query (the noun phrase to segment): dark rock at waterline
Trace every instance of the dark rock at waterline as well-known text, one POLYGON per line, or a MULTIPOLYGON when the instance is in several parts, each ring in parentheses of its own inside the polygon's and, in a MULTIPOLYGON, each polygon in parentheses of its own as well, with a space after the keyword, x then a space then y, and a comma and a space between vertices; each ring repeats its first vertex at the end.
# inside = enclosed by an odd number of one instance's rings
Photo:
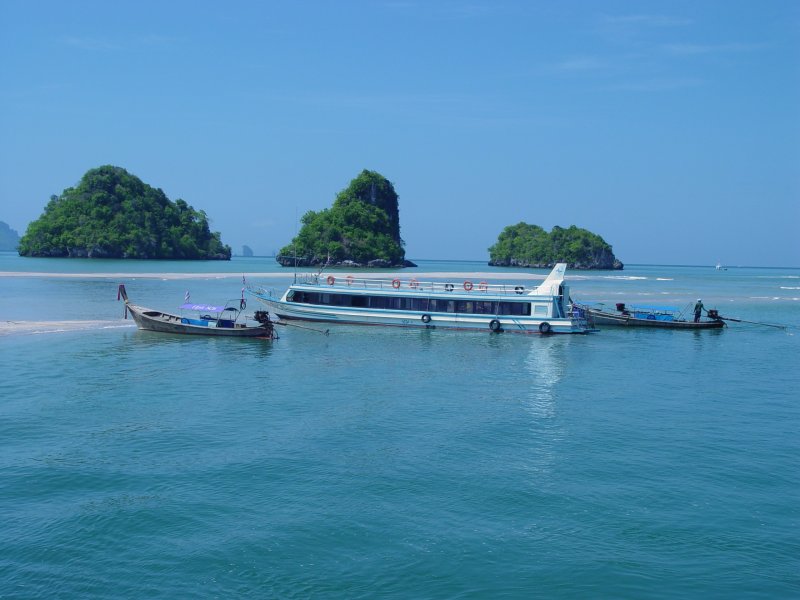
MULTIPOLYGON (((606 260, 587 262, 568 263, 568 269, 573 270, 624 270, 624 264, 616 258, 612 260, 606 260)), ((511 259, 499 261, 489 261, 489 266, 509 267, 513 267, 533 269, 551 269, 555 266, 556 262, 536 263, 532 263, 522 260, 511 258, 511 259)))

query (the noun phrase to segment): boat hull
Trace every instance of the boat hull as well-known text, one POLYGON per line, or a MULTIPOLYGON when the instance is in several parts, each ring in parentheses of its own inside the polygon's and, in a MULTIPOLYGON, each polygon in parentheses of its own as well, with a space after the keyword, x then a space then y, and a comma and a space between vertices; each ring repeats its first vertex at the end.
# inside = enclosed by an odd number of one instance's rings
POLYGON ((654 319, 647 319, 637 318, 631 315, 624 315, 620 313, 612 313, 586 308, 586 313, 596 326, 600 327, 607 326, 639 327, 669 329, 716 329, 724 327, 725 323, 720 320, 710 320, 697 322, 676 320, 667 321, 654 319))
POLYGON ((259 337, 270 338, 274 335, 272 325, 247 327, 243 325, 237 325, 233 327, 220 327, 195 325, 183 322, 182 317, 134 305, 128 303, 127 307, 139 329, 164 333, 226 337, 259 337))

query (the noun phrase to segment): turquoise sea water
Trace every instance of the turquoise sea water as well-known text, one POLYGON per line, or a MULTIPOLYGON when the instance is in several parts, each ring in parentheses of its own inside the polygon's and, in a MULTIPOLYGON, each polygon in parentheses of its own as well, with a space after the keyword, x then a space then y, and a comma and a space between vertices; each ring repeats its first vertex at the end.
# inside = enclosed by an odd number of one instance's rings
MULTIPOLYGON (((137 331, 122 315, 115 288, 123 281, 133 301, 165 310, 179 306, 187 289, 197 302, 239 298, 243 272, 249 282, 283 288, 292 278, 269 259, 236 259, 227 264, 36 260, 0 253, 0 285, 0 547, 0 598, 174 598, 178 597, 337 598, 674 598, 787 598, 800 596, 800 270, 630 266, 621 272, 567 273, 574 299, 687 306, 699 297, 726 316, 789 325, 788 330, 738 323, 718 332, 607 330, 584 336, 534 336, 332 326, 330 336, 285 326, 278 341, 192 338, 137 331)), ((513 280, 524 273, 486 267, 483 263, 422 261, 414 273, 456 273, 455 281, 475 271, 513 280)))

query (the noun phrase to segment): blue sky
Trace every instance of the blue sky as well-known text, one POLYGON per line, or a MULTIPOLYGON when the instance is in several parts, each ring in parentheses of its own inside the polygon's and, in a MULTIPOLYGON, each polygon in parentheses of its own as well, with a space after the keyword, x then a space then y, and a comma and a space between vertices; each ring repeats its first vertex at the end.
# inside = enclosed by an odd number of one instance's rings
POLYGON ((488 249, 505 226, 523 221, 545 227, 577 225, 602 235, 624 263, 800 266, 800 3, 792 1, 590 2, 459 1, 217 2, 48 2, 1 0, 0 11, 0 218, 22 233, 41 214, 50 195, 76 184, 86 170, 104 164, 120 165, 155 187, 206 212, 236 254, 244 243, 265 255, 289 242, 304 211, 326 208, 363 168, 378 171, 393 182, 400 197, 401 232, 409 258, 488 259, 488 249))

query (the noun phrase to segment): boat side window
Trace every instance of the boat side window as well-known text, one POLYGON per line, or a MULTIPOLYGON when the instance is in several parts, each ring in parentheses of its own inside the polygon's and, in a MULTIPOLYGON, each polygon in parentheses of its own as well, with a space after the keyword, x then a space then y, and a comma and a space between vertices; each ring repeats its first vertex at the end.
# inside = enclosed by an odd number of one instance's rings
POLYGON ((447 313, 452 313, 456 312, 455 305, 455 301, 451 300, 435 299, 431 299, 430 304, 430 310, 434 312, 447 313))
POLYGON ((386 308, 386 301, 385 303, 386 298, 382 296, 370 296, 369 299, 369 307, 372 308, 381 309, 386 308))
POLYGON ((474 314, 495 314, 494 303, 489 301, 478 301, 474 303, 474 314))
POLYGON ((499 302, 498 314, 520 316, 527 316, 531 314, 531 304, 528 302, 499 302))
POLYGON ((351 306, 356 307, 367 307, 369 298, 366 296, 350 296, 351 306))
POLYGON ((459 300, 456 304, 456 313, 464 313, 471 314, 473 313, 474 303, 471 301, 459 300))
POLYGON ((426 311, 428 307, 428 302, 426 298, 407 297, 403 299, 403 307, 405 310, 426 311))
POLYGON ((331 304, 335 306, 351 306, 351 296, 343 294, 332 294, 331 300, 331 304))
POLYGON ((534 315, 537 316, 547 316, 548 312, 547 307, 546 305, 539 304, 535 304, 537 305, 534 305, 534 315))

